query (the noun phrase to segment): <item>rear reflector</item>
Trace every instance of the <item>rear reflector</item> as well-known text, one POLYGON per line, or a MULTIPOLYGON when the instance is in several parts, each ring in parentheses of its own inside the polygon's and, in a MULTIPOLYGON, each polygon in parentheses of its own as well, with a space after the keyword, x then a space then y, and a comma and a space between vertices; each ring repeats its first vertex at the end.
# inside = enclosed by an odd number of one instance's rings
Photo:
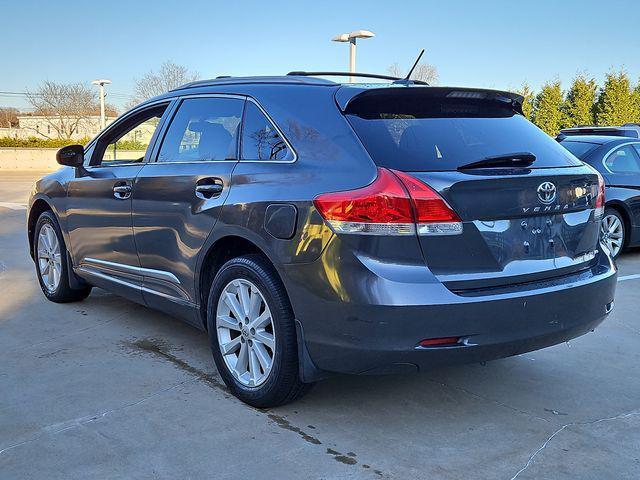
POLYGON ((441 338, 425 339, 419 342, 419 346, 422 347, 445 346, 458 344, 461 337, 443 337, 441 338))
POLYGON ((403 172, 393 171, 383 168, 378 168, 378 175, 374 182, 365 187, 349 191, 321 194, 314 199, 314 206, 336 233, 380 235, 412 235, 416 233, 423 235, 447 235, 462 233, 462 222, 458 216, 437 192, 419 180, 403 172))

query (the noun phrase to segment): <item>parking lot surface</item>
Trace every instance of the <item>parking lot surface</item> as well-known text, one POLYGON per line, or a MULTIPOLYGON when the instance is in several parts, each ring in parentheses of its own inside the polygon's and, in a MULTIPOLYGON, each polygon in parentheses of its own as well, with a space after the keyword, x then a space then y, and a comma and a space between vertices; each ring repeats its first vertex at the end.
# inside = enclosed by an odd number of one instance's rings
POLYGON ((0 479, 204 478, 301 479, 365 478, 514 479, 640 479, 640 251, 625 253, 619 261, 620 279, 614 312, 595 332, 553 348, 489 363, 442 369, 409 376, 375 377, 337 377, 320 383, 295 405, 260 411, 240 403, 227 392, 214 366, 205 335, 178 320, 97 289, 84 302, 62 305, 47 302, 39 289, 28 253, 25 229, 25 205, 35 174, 0 173, 0 479))

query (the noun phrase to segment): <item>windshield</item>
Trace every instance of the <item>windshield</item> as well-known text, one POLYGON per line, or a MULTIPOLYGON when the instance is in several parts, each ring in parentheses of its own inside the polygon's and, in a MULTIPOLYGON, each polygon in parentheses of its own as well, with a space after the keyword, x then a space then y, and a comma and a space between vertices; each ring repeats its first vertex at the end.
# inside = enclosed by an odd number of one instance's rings
POLYGON ((353 114, 346 116, 377 165, 407 171, 442 171, 455 170, 459 167, 489 157, 524 152, 533 154, 536 159, 531 168, 560 167, 581 165, 579 161, 555 141, 519 114, 498 117, 456 116, 423 118, 413 114, 391 113, 379 113, 375 119, 368 113, 366 118, 353 114))
POLYGON ((588 143, 584 142, 568 141, 561 141, 561 145, 569 151, 578 158, 583 159, 592 151, 600 145, 596 144, 588 143))

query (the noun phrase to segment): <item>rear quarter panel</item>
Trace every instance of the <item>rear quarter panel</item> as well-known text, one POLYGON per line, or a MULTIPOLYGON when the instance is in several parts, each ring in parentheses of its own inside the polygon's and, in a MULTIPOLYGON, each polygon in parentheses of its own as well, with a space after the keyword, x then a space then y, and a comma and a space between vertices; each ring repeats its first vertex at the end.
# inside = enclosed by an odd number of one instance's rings
POLYGON ((203 249, 199 270, 210 246, 223 237, 237 235, 252 241, 271 259, 289 291, 291 281, 282 265, 309 263, 318 259, 333 235, 313 206, 313 198, 321 193, 359 188, 370 183, 376 178, 376 167, 337 107, 334 98, 335 89, 330 87, 306 86, 285 87, 281 86, 248 86, 241 92, 255 99, 269 115, 293 147, 297 157, 294 162, 239 161, 233 173, 231 189, 216 226, 203 249), (267 207, 273 204, 292 204, 297 212, 295 229, 291 239, 275 238, 265 227, 265 215, 267 207))

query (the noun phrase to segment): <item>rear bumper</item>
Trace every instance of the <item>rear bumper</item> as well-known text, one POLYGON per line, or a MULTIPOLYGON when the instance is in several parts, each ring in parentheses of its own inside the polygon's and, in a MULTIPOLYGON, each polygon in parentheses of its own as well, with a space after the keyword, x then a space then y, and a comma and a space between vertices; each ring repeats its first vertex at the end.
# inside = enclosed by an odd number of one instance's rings
POLYGON ((578 274, 482 295, 468 296, 456 295, 437 283, 412 281, 404 284, 377 276, 375 280, 366 276, 350 282, 345 278, 337 298, 329 293, 336 288, 323 289, 312 280, 292 295, 295 313, 303 326, 307 354, 313 365, 321 371, 357 374, 377 374, 411 372, 443 365, 478 362, 521 354, 570 340, 592 330, 605 319, 613 306, 617 275, 615 266, 607 255, 601 254, 597 265, 578 274), (423 338, 462 337, 461 344, 454 346, 422 348, 416 346, 423 338))

